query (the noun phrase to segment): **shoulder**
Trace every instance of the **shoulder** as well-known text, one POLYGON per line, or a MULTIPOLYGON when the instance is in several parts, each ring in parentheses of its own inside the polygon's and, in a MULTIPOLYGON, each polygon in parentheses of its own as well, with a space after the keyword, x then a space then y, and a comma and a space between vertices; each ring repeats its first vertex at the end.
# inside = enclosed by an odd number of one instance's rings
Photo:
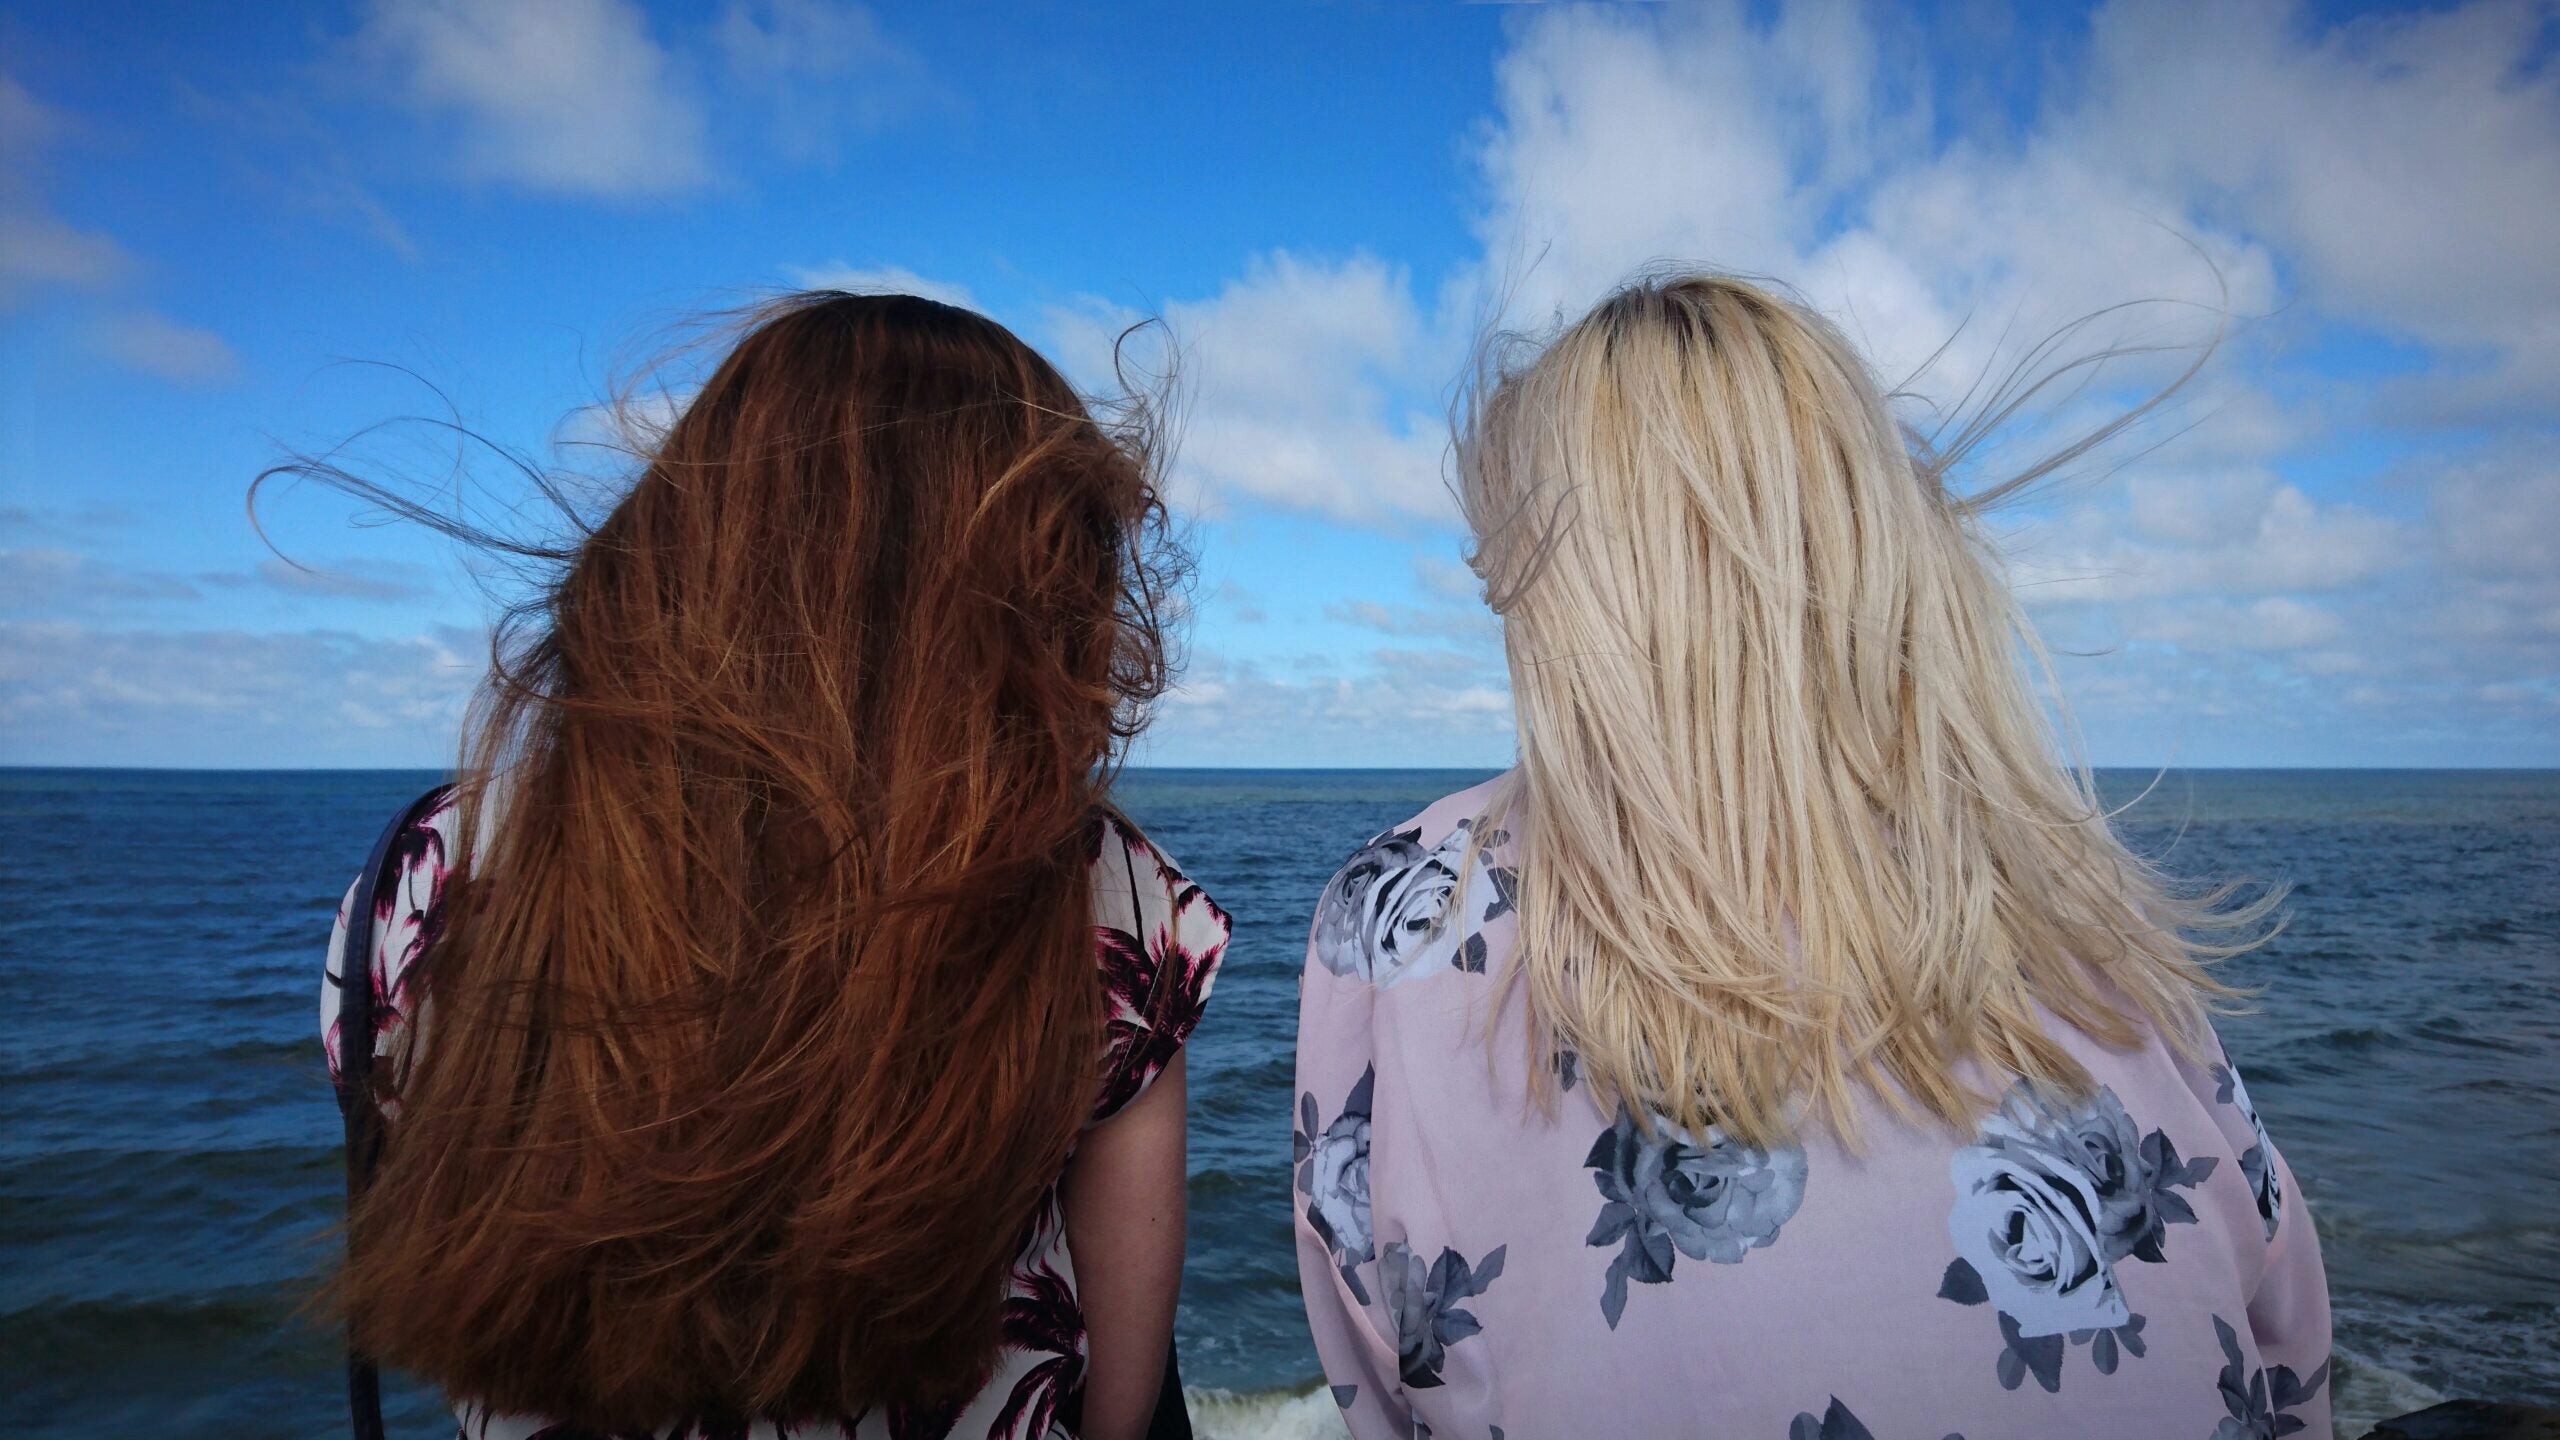
POLYGON ((1195 942, 1214 934, 1222 943, 1231 928, 1230 918, 1211 896, 1126 816, 1106 808, 1097 814, 1091 871, 1096 924, 1142 935, 1152 927, 1168 926, 1187 931, 1195 942))
POLYGON ((1371 838, 1348 858, 1329 881, 1317 905, 1310 942, 1310 966, 1383 987, 1452 970, 1482 971, 1487 958, 1487 929, 1513 915, 1518 889, 1511 837, 1498 814, 1504 776, 1438 800, 1416 816, 1371 838))
POLYGON ((1105 998, 1105 1083, 1095 1119, 1109 1118, 1137 1097, 1169 1065, 1202 1018, 1224 960, 1233 925, 1227 913, 1161 849, 1124 816, 1107 809, 1097 815, 1091 874, 1095 953, 1105 998))

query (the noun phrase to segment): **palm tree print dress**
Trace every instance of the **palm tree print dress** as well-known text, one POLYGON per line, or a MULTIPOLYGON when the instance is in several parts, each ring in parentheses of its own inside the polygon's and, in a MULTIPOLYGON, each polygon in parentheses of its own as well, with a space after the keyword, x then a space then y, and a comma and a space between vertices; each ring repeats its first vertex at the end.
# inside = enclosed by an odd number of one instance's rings
MULTIPOLYGON (((676 1419, 649 1437, 588 1437, 535 1417, 490 1415, 456 1396, 461 1436, 469 1440, 844 1440, 1072 1440, 1081 1403, 1087 1338, 1055 1183, 1030 1220, 1003 1311, 1003 1345, 990 1380, 965 1404, 939 1410, 884 1408, 813 1424, 722 1428, 676 1419)), ((1229 938, 1229 917, 1138 831, 1114 815, 1098 817, 1091 883, 1096 966, 1107 1020, 1093 1124, 1109 1118, 1136 1099, 1172 1061, 1202 1016, 1229 938)), ((387 901, 377 909, 372 961, 376 996, 375 1052, 389 1065, 400 1063, 413 1033, 410 968, 441 932, 457 814, 449 802, 426 813, 395 842, 387 901)), ((341 1045, 336 961, 354 885, 341 904, 322 996, 321 1025, 333 1078, 341 1045)))
POLYGON ((1569 1052, 1546 1057, 1557 1102, 1548 1114, 1531 1099, 1521 987, 1501 988, 1516 935, 1516 845, 1478 819, 1492 791, 1480 786, 1371 841, 1342 868, 1319 902, 1304 976, 1297 1067, 1294 1204, 1302 1291, 1332 1397, 1359 1440, 1703 1435, 1725 1440, 2246 1440, 2330 1434, 2328 1294, 2312 1220, 2226 1054, 2193 1065, 2160 1040, 2114 1052, 2055 1022, 2052 1031, 2098 1082, 2092 1094, 2068 1097, 2014 1085, 1968 1135, 1910 1124, 1869 1103, 1859 1154, 1814 1136, 1798 1147, 1763 1149, 1599 1109, 1569 1052))

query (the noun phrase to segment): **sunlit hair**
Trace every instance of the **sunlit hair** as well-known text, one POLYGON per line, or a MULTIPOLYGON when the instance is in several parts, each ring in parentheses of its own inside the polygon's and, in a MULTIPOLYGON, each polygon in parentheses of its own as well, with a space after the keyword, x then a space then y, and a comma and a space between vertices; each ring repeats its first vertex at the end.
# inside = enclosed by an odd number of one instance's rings
MULTIPOLYGON (((2231 993, 2206 965, 2255 941, 2271 901, 2181 892, 2126 849, 2044 713, 2030 680, 2037 645, 1981 529, 1976 503, 1950 492, 1949 460, 1904 431, 1846 338, 1802 305, 1737 279, 1657 279, 1623 288, 1542 349, 1494 350, 1460 418, 1459 484, 1490 606, 1502 615, 1518 721, 1519 762, 1492 805, 1522 844, 1519 961, 1505 984, 1526 983, 1534 1051, 1569 1046, 1600 1097, 1690 1128, 1767 1144, 1817 1124, 1855 1144, 1859 1094, 1954 1124, 1970 1123, 1986 1086, 2009 1074, 2082 1088, 2087 1074, 2045 1029, 2044 1011, 2113 1046, 2135 1044, 2144 1021, 2182 1045, 2201 1036, 2206 1006, 2231 993)), ((2119 421, 2036 467, 2084 453, 2119 421)), ((2024 397, 2015 383, 1992 397, 1995 410, 2024 397)))
MULTIPOLYGON (((1051 366, 994 321, 922 298, 819 293, 771 305, 643 457, 637 480, 506 633, 468 729, 464 884, 422 965, 424 1038, 401 1077, 381 1175, 354 1214, 339 1298, 359 1346, 477 1406, 612 1432, 689 1416, 806 1418, 965 1398, 994 1359, 1008 1268, 1100 1091, 1101 999, 1092 952, 1088 869, 1109 767, 1168 680, 1159 611, 1174 564, 1143 420, 1100 422, 1051 366)), ((299 468, 449 531, 484 537, 431 508, 317 462, 299 468)))

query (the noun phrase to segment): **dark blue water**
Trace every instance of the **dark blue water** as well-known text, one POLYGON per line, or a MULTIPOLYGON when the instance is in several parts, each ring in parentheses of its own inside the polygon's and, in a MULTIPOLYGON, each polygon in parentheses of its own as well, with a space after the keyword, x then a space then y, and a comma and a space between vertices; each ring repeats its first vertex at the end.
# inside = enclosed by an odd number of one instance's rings
MULTIPOLYGON (((334 1342, 295 1319, 297 1285, 319 1265, 338 1202, 337 1124, 313 1038, 317 968, 333 902, 384 816, 433 777, 398 773, 0 772, 0 1412, 17 1434, 343 1434, 334 1342)), ((2261 1011, 2224 1029, 2317 1214, 2338 1298, 2342 1412, 2364 1420, 2448 1393, 2560 1402, 2560 955, 2560 772, 2197 772, 2170 776, 2128 818, 2141 847, 2184 874, 2286 877, 2296 885, 2292 927, 2233 971, 2269 988, 2261 1011)), ((1286 1176, 1294 980, 1313 897, 1342 854, 1475 773, 1151 771, 1126 779, 1121 802, 1236 915, 1237 941, 1193 1055, 1193 1237, 1180 1331, 1187 1379, 1247 1397, 1203 1410, 1205 1433, 1281 1434, 1331 1410, 1288 1402, 1317 1377, 1296 1304, 1286 1176)), ((394 1400, 394 1433, 444 1434, 434 1398, 403 1390, 394 1400)), ((2108 777, 2127 797, 2148 777, 2108 777)))

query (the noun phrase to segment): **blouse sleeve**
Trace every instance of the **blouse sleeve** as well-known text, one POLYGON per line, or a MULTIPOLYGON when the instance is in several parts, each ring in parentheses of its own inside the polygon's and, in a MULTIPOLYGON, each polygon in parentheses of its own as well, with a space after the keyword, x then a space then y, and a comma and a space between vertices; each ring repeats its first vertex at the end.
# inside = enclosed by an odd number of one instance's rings
POLYGON ((351 907, 355 904, 360 878, 350 883, 337 908, 324 959, 324 982, 320 991, 320 1027, 328 1071, 333 1084, 339 1076, 341 1043, 339 1030, 342 985, 341 956, 351 907))
MULTIPOLYGON (((412 967, 443 932, 451 871, 449 858, 457 812, 449 793, 401 831, 386 858, 386 870, 395 875, 375 916, 370 955, 374 1001, 372 1041, 376 1055, 399 1062, 404 1054, 413 1002, 412 967)), ((364 875, 350 882, 337 909, 325 958, 319 1022, 331 1080, 339 1074, 343 1041, 341 1030, 341 954, 348 924, 364 875)))
MULTIPOLYGON (((2290 1169, 2270 1137, 2237 1067, 2218 1045, 2206 1074, 2213 1114, 2237 1160, 2236 1178, 2248 1191, 2255 1212, 2242 1211, 2265 1245, 2249 1296, 2246 1320, 2257 1369, 2263 1372, 2269 1409, 2282 1420, 2299 1422, 2281 1433, 2329 1434, 2332 1404, 2328 1386, 2332 1338, 2329 1292, 2314 1220, 2290 1169)), ((2227 1380, 2242 1384, 2248 1375, 2236 1335, 2226 1331, 2222 1339, 2233 1370, 2227 1380)))
POLYGON ((1094 1117, 1096 1124, 1115 1115, 1147 1090, 1175 1057, 1203 1017, 1230 937, 1231 920, 1209 895, 1145 837, 1113 816, 1104 818, 1094 869, 1095 940, 1106 1000, 1104 1087, 1094 1117))
POLYGON ((2290 1168, 2270 1143, 2259 1157, 2279 1195, 2266 1265, 2248 1308, 2248 1319, 2269 1383, 2271 1408, 2303 1423, 2303 1434, 2329 1435, 2333 1402, 2328 1387, 2332 1346, 2330 1297, 2316 1229, 2290 1168))
POLYGON ((1313 945, 1302 977, 1296 1072, 1297 1100, 1293 1143, 1296 1248, 1303 1300, 1323 1371, 1350 1433, 1358 1440, 1401 1440, 1415 1433, 1389 1319, 1382 1307, 1370 1191, 1373 1101, 1376 1079, 1371 1036, 1373 989, 1358 978, 1336 975, 1319 961, 1313 945))

